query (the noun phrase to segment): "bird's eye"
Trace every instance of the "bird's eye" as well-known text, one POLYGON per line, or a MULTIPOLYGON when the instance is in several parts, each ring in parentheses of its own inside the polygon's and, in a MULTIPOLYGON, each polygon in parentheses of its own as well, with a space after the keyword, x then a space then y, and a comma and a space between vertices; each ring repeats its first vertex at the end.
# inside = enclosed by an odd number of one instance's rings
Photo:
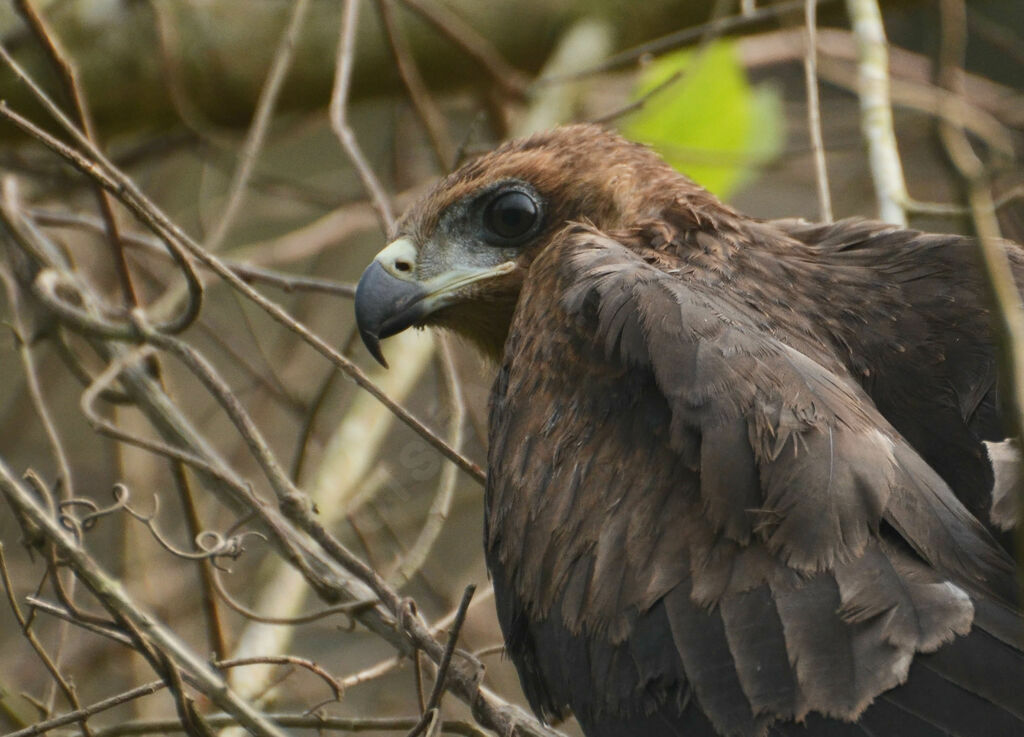
POLYGON ((537 204, 532 197, 521 191, 508 191, 497 196, 488 204, 483 214, 483 224, 492 234, 503 240, 514 240, 528 233, 537 221, 539 212, 537 204))

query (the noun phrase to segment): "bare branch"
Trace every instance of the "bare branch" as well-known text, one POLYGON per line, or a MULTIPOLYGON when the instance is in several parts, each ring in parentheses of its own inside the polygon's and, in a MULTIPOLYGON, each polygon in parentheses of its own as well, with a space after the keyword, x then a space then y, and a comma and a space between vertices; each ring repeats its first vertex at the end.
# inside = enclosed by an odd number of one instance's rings
MULTIPOLYGON (((455 451, 440 437, 376 387, 358 367, 278 305, 262 296, 224 265, 222 261, 198 245, 158 208, 141 193, 131 180, 124 176, 97 151, 90 151, 91 155, 100 155, 100 162, 94 162, 54 138, 8 107, 4 101, 0 100, 0 118, 5 118, 24 130, 87 175, 95 177, 105 187, 118 194, 133 213, 167 240, 168 245, 185 249, 267 313, 276 321, 289 328, 320 353, 337 365, 362 388, 371 394, 433 446, 482 484, 485 478, 484 472, 474 463, 455 451)), ((63 304, 62 308, 70 320, 81 320, 81 329, 131 340, 131 331, 125 326, 115 326, 108 322, 98 322, 77 313, 72 305, 63 304)))
POLYGON ((153 681, 117 695, 55 718, 38 722, 24 729, 8 733, 5 737, 34 737, 65 725, 82 721, 91 716, 116 707, 145 696, 151 695, 165 688, 166 684, 162 681, 153 681))
POLYGON ((205 695, 259 737, 285 737, 285 733, 233 693, 220 676, 154 617, 130 598, 118 581, 101 568, 83 548, 63 530, 15 476, 4 460, 0 459, 0 486, 11 506, 39 527, 69 565, 107 609, 135 626, 145 639, 168 654, 176 664, 187 670, 205 695))

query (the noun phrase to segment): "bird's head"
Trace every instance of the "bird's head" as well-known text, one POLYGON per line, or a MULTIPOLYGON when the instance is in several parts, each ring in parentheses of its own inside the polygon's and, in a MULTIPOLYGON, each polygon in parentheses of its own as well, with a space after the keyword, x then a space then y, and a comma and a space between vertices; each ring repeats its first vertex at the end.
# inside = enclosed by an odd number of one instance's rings
POLYGON ((398 224, 390 244, 379 253, 360 278, 355 300, 356 317, 363 341, 376 359, 386 366, 378 342, 411 326, 436 326, 455 330, 496 360, 501 354, 521 287, 535 257, 571 222, 588 222, 605 232, 625 228, 640 220, 656 217, 665 206, 665 192, 678 192, 680 176, 650 150, 594 125, 572 125, 506 144, 449 175, 407 211, 398 224))

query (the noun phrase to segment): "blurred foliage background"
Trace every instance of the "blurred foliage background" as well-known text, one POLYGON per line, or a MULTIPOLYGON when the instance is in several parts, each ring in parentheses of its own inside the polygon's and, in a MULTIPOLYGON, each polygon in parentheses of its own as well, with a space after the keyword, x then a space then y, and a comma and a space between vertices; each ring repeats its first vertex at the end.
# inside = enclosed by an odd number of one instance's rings
MULTIPOLYGON (((418 672, 431 690, 431 659, 398 656, 394 641, 404 640, 402 614, 370 599, 310 622, 286 620, 324 607, 317 594, 268 540, 244 531, 264 529, 249 506, 225 503, 207 474, 137 444, 139 437, 185 448, 124 383, 125 404, 82 396, 85 388, 117 387, 116 350, 42 304, 31 284, 40 266, 25 262, 25 240, 49 244, 80 294, 95 295, 102 318, 123 325, 133 304, 154 323, 194 303, 196 315, 176 338, 203 357, 262 435, 285 475, 315 500, 319 523, 373 568, 443 641, 466 584, 478 586, 457 642, 484 663, 486 687, 512 703, 524 704, 512 667, 503 659, 481 552, 481 485, 351 380, 353 373, 208 269, 200 269, 203 302, 189 301, 182 270, 168 255, 168 232, 132 216, 124 186, 102 198, 94 176, 55 154, 47 135, 98 161, 31 89, 36 84, 110 160, 96 171, 121 171, 182 231, 353 362, 390 397, 477 465, 485 459, 486 400, 493 369, 456 341, 423 333, 407 333, 384 344, 392 370, 379 370, 354 338, 350 287, 386 238, 387 222, 440 174, 507 137, 574 120, 600 120, 647 144, 723 198, 756 217, 820 217, 805 75, 807 2, 524 0, 506 3, 471 0, 14 0, 0 7, 0 154, 5 340, 0 356, 0 461, 43 502, 97 565, 201 659, 256 658, 260 663, 221 668, 236 691, 266 711, 316 726, 316 716, 419 718, 418 672), (213 559, 187 555, 226 541, 213 559), (389 642, 368 620, 399 633, 389 642), (285 622, 260 622, 242 607, 285 622), (101 433, 101 420, 125 435, 101 433)), ((110 635, 131 631, 13 504, 0 513, 3 569, 11 606, 0 606, 0 732, 47 729, 102 734, 202 730, 183 716, 189 699, 198 715, 221 713, 181 660, 110 635), (134 697, 79 722, 50 726, 49 720, 161 678, 172 688, 134 697), (85 627, 98 615, 106 630, 85 627)), ((943 143, 941 119, 963 129, 993 191, 1005 236, 1024 238, 1024 8, 1019 0, 882 2, 889 52, 896 138, 911 200, 901 203, 913 228, 970 232, 965 179, 943 143)), ((817 3, 817 87, 828 182, 836 217, 877 215, 875 189, 861 131, 857 42, 849 30, 850 2, 817 3)), ((275 482, 217 393, 165 345, 136 336, 120 343, 153 347, 144 364, 206 452, 271 507, 275 482)), ((443 717, 474 724, 469 707, 447 697, 443 717)), ((311 535, 295 522, 283 537, 311 535)), ((409 732, 405 722, 372 733, 409 732)))

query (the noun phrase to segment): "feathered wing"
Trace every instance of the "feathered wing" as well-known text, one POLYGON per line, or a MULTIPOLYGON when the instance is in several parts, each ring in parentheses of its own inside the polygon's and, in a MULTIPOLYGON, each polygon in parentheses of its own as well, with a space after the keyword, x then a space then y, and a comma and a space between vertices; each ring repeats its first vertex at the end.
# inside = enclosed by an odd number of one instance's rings
MULTIPOLYGON (((771 226, 814 249, 815 254, 833 270, 860 269, 871 275, 864 283, 862 299, 884 302, 885 318, 865 325, 855 320, 836 321, 833 332, 837 342, 849 349, 839 355, 869 394, 879 411, 943 478, 973 515, 997 531, 1009 528, 1012 517, 1006 509, 1010 489, 1019 491, 1018 462, 1003 462, 1011 447, 995 445, 1008 439, 999 394, 997 345, 992 337, 993 317, 975 240, 963 236, 927 234, 865 220, 853 219, 825 225, 796 220, 772 221, 771 226), (886 295, 874 293, 880 282, 889 287, 886 295)), ((1020 283, 1024 285, 1024 252, 1018 245, 1006 242, 1009 261, 1020 283)))
POLYGON ((910 735, 995 735, 984 724, 1024 731, 1024 690, 1004 687, 1024 677, 1019 614, 1006 602, 1013 597, 1012 563, 939 477, 886 421, 837 360, 793 348, 783 331, 729 292, 659 270, 610 237, 579 225, 539 255, 519 303, 493 399, 486 529, 488 559, 508 645, 535 710, 554 716, 571 706, 591 735, 635 734, 641 719, 646 735, 871 734, 898 727, 910 735), (945 700, 941 709, 926 709, 929 693, 945 700), (978 657, 995 665, 988 671, 977 668, 978 657), (977 729, 964 729, 965 712, 977 729))

